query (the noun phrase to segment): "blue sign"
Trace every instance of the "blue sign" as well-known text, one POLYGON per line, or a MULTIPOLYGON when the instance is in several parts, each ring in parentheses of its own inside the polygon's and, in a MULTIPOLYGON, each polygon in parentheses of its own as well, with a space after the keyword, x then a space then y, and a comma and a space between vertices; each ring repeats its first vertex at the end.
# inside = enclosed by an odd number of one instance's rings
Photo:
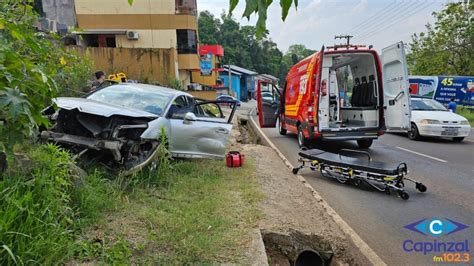
POLYGON ((201 75, 206 76, 208 76, 212 74, 212 58, 213 54, 211 53, 201 56, 200 65, 200 67, 201 75))
POLYGON ((449 103, 451 98, 454 98, 457 103, 464 105, 474 105, 474 77, 458 77, 440 76, 434 99, 443 103, 449 103))
POLYGON ((410 76, 409 79, 411 93, 417 95, 431 97, 440 102, 445 104, 449 103, 452 98, 459 104, 464 105, 474 105, 474 76, 410 76))

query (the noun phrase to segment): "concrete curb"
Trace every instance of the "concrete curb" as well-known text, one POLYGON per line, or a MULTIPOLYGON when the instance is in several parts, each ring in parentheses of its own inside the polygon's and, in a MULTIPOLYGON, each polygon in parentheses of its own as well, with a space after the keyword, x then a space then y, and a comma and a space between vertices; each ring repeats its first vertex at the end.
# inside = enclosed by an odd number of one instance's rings
MULTIPOLYGON (((311 191, 313 196, 322 206, 327 213, 341 229, 353 242, 359 249, 362 254, 374 265, 387 265, 370 247, 336 212, 321 196, 305 179, 304 177, 298 174, 296 176, 300 182, 302 182, 306 188, 307 188, 311 191)), ((275 151, 289 169, 292 170, 293 166, 279 150, 263 132, 257 124, 251 115, 252 111, 250 111, 248 115, 251 122, 251 125, 256 133, 259 134, 263 141, 275 151)))

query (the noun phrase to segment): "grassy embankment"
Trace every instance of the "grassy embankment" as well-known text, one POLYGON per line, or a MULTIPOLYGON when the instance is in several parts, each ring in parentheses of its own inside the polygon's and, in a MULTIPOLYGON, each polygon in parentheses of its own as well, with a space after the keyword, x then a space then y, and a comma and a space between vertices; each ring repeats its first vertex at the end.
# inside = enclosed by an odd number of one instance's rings
POLYGON ((471 127, 474 127, 474 112, 472 112, 467 108, 465 108, 461 106, 457 108, 457 113, 462 116, 469 120, 471 127))
POLYGON ((0 264, 54 264, 68 262, 90 262, 111 264, 122 263, 203 263, 222 262, 245 263, 244 250, 250 228, 254 227, 259 215, 255 205, 260 196, 251 164, 239 169, 227 169, 222 161, 180 161, 162 164, 155 171, 146 171, 132 177, 114 177, 99 169, 90 168, 86 177, 72 177, 70 169, 71 161, 69 154, 53 145, 30 147, 27 153, 34 165, 29 169, 14 169, 0 177, 0 264))

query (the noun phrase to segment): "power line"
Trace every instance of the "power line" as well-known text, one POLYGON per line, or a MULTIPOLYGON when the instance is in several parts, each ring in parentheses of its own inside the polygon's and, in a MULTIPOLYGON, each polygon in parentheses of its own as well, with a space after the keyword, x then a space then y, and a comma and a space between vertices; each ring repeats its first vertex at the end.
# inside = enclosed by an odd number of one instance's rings
POLYGON ((366 38, 370 38, 376 34, 377 33, 394 25, 410 16, 414 15, 415 14, 433 4, 433 2, 426 2, 421 5, 419 5, 410 12, 407 13, 397 19, 393 21, 389 24, 374 30, 363 35, 357 37, 358 41, 359 40, 366 38))
POLYGON ((363 35, 357 37, 356 39, 359 41, 366 38, 370 38, 376 34, 377 33, 394 25, 410 16, 414 15, 415 14, 433 4, 435 3, 433 2, 425 2, 415 8, 410 12, 409 12, 404 15, 393 21, 389 24, 374 30, 363 35))
POLYGON ((401 15, 408 11, 418 7, 424 3, 420 2, 416 1, 417 2, 412 2, 405 6, 399 9, 384 17, 379 21, 370 25, 367 27, 360 30, 353 34, 359 36, 364 35, 369 32, 372 31, 377 28, 382 27, 383 27, 384 24, 389 23, 401 15))
POLYGON ((413 13, 415 11, 419 11, 420 8, 424 8, 425 3, 427 2, 418 2, 415 6, 411 5, 397 13, 385 18, 382 22, 378 24, 365 30, 359 34, 353 39, 358 39, 358 40, 362 39, 367 36, 379 31, 379 30, 387 28, 387 26, 393 25, 395 23, 399 21, 405 17, 409 14, 413 13))
POLYGON ((380 10, 379 10, 376 12, 371 16, 365 20, 364 20, 360 23, 355 26, 354 26, 347 31, 348 32, 350 32, 359 28, 371 21, 372 21, 373 18, 375 18, 380 15, 386 12, 388 8, 393 7, 392 5, 395 4, 396 6, 397 2, 398 1, 393 1, 393 2, 389 4, 380 10))

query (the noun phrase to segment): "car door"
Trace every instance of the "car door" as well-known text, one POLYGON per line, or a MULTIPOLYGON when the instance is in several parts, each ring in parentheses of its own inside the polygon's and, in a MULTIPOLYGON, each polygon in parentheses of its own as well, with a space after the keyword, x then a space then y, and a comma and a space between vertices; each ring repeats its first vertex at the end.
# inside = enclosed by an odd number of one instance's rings
MULTIPOLYGON (((181 114, 180 112, 173 114, 169 117, 170 122, 169 149, 174 157, 195 158, 219 158, 224 157, 226 149, 227 142, 230 136, 232 125, 232 119, 235 113, 236 105, 234 104, 230 113, 226 113, 227 118, 219 105, 222 101, 214 101, 198 102, 196 101, 190 105, 191 107, 188 112, 181 114)), ((226 103, 231 103, 232 101, 223 101, 226 103)))
POLYGON ((270 127, 276 127, 276 120, 280 112, 281 102, 280 100, 281 96, 280 92, 276 86, 272 83, 267 81, 259 80, 257 86, 257 104, 259 119, 259 123, 261 128, 270 127))
POLYGON ((411 110, 411 106, 409 90, 408 72, 403 41, 382 49, 382 71, 384 95, 384 108, 385 124, 388 131, 405 131, 410 128, 411 110))

